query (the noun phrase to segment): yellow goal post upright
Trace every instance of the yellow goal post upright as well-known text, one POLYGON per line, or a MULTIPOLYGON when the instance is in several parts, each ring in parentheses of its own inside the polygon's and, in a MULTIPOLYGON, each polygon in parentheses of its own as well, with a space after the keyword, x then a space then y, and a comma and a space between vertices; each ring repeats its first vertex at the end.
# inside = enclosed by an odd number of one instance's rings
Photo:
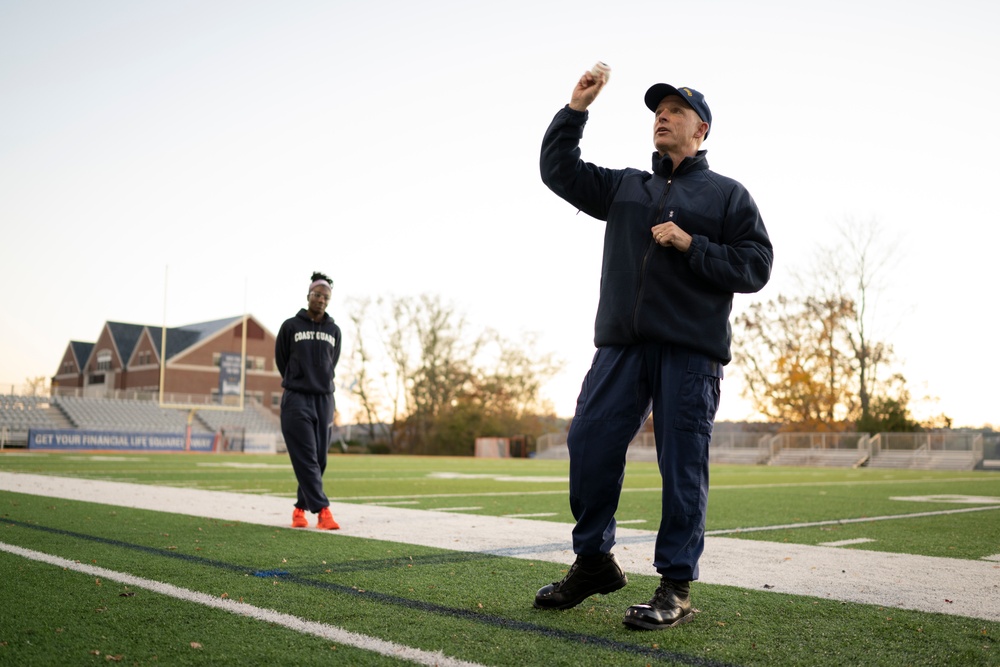
POLYGON ((244 305, 241 326, 240 375, 238 400, 235 405, 225 405, 225 398, 220 391, 220 405, 206 403, 202 404, 177 402, 166 402, 165 397, 165 380, 167 363, 167 301, 169 265, 165 268, 164 287, 163 324, 161 328, 158 405, 162 408, 184 410, 188 411, 186 422, 185 437, 185 452, 191 452, 191 441, 192 425, 198 411, 243 412, 245 396, 247 339, 248 318, 246 308, 246 287, 244 291, 244 305))

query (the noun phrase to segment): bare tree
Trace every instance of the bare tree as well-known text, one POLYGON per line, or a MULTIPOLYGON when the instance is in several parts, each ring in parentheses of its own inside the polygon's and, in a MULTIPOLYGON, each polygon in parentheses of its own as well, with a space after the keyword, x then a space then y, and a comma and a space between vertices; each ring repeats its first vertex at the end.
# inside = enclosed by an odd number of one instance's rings
POLYGON ((464 454, 470 452, 476 435, 503 435, 505 429, 523 429, 532 412, 546 409, 539 397, 542 384, 559 369, 550 355, 538 356, 533 349, 534 337, 526 337, 526 346, 513 344, 489 329, 474 330, 452 304, 444 303, 439 297, 426 295, 416 298, 394 297, 354 302, 351 322, 354 328, 354 348, 351 358, 355 380, 353 394, 362 406, 362 415, 371 425, 379 414, 389 416, 390 447, 393 452, 464 454))
MULTIPOLYGON (((369 442, 376 442, 381 438, 382 432, 378 427, 380 423, 379 415, 386 410, 387 404, 383 390, 385 378, 384 372, 380 383, 374 375, 374 358, 367 345, 367 336, 356 335, 353 339, 353 343, 350 347, 351 353, 348 359, 347 370, 352 376, 352 381, 349 387, 351 394, 357 401, 359 407, 352 419, 367 426, 369 442)), ((369 312, 371 300, 366 298, 349 301, 349 319, 355 332, 360 332, 369 312)), ((386 434, 389 438, 389 446, 392 447, 392 431, 386 434)))
POLYGON ((876 337, 877 305, 884 288, 887 271, 895 261, 893 249, 882 244, 878 222, 849 220, 839 228, 840 241, 832 247, 821 247, 808 273, 798 275, 805 297, 784 297, 765 303, 755 304, 736 319, 734 360, 746 379, 744 393, 764 416, 781 421, 791 421, 801 426, 830 428, 837 424, 870 430, 888 428, 902 430, 915 428, 907 409, 909 396, 903 375, 895 370, 892 346, 876 337))
POLYGON ((25 383, 26 395, 31 396, 43 396, 48 395, 48 379, 44 376, 37 376, 33 378, 26 378, 25 383))
POLYGON ((893 384, 890 380, 895 379, 897 383, 901 376, 897 373, 890 374, 883 383, 882 373, 893 361, 892 346, 875 338, 879 322, 878 303, 888 285, 886 281, 888 272, 897 261, 895 249, 882 242, 882 227, 873 219, 865 221, 849 218, 838 228, 839 242, 834 246, 820 250, 810 276, 813 290, 824 298, 848 300, 853 304, 853 316, 846 322, 848 338, 852 352, 858 402, 858 410, 851 416, 865 423, 871 420, 873 397, 893 384))

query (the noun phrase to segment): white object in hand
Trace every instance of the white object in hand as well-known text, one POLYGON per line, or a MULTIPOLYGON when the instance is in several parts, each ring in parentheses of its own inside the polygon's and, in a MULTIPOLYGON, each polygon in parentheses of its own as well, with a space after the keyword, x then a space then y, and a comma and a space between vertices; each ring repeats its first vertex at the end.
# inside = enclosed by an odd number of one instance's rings
POLYGON ((609 66, 603 62, 599 61, 593 66, 590 72, 595 78, 602 78, 606 84, 610 79, 610 74, 611 70, 609 66))

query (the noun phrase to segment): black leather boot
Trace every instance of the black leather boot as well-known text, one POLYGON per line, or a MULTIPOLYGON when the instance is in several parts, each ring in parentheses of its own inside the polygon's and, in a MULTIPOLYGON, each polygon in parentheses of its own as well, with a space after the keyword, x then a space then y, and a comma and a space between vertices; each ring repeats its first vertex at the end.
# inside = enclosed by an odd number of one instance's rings
POLYGON ((673 580, 663 577, 652 599, 646 604, 640 604, 629 607, 624 616, 623 623, 627 626, 638 629, 655 630, 670 628, 694 620, 694 614, 689 597, 690 582, 673 580))
POLYGON ((567 609, 577 605, 593 594, 606 594, 623 588, 627 583, 627 577, 613 555, 609 553, 592 556, 578 556, 566 575, 561 581, 544 586, 537 592, 533 607, 541 609, 567 609))

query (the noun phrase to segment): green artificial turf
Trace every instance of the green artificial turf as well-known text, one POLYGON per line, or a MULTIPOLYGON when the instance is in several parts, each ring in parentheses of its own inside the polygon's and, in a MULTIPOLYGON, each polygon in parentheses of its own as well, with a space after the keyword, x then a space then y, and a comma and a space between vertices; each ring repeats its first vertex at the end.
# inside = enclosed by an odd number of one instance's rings
MULTIPOLYGON (((691 594, 699 612, 695 622, 663 632, 633 632, 620 624, 625 607, 649 599, 657 579, 631 574, 629 587, 561 612, 534 610, 530 603, 537 588, 564 575, 564 565, 460 552, 310 531, 300 531, 0 491, 0 542, 292 615, 370 636, 484 665, 997 665, 1000 623, 695 582, 691 594)), ((193 603, 0 551, 0 664, 37 665, 122 664, 334 664, 367 665, 403 664, 400 660, 193 603)), ((779 470, 773 476, 723 468, 715 473, 710 528, 791 523, 868 512, 933 511, 955 505, 888 500, 888 495, 997 495, 998 475, 961 473, 779 470)), ((565 481, 505 481, 497 477, 564 476, 565 462, 495 461, 334 456, 326 478, 335 503, 348 479, 365 478, 367 496, 418 499, 417 510, 446 500, 458 507, 482 506, 487 515, 565 505, 565 481), (482 477, 454 480, 432 475, 441 471, 482 477)), ((94 458, 78 455, 0 455, 0 469, 155 483, 164 480, 207 488, 290 488, 291 473, 282 457, 194 455, 94 458)), ((735 534, 742 538, 806 543, 866 537, 883 550, 973 559, 999 552, 996 510, 962 514, 735 534)), ((637 473, 622 501, 654 504, 643 516, 655 515, 658 493, 642 490, 656 471, 630 465, 637 473)))

